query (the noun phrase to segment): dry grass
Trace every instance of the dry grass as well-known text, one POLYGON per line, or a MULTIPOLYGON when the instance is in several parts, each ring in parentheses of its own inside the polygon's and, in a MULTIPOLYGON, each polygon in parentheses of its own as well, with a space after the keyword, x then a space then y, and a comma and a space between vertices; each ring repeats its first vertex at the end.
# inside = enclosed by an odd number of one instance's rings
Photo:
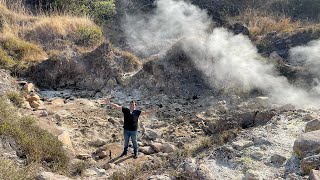
POLYGON ((252 36, 256 36, 265 35, 271 32, 284 33, 292 34, 301 31, 308 29, 315 30, 320 29, 320 25, 318 24, 306 23, 299 21, 295 21, 291 19, 291 18, 287 16, 281 15, 280 16, 272 13, 273 12, 266 12, 260 11, 253 9, 247 9, 238 16, 234 17, 229 17, 229 20, 232 22, 236 21, 244 23, 248 28, 252 36))
POLYGON ((10 160, 0 160, 0 179, 13 180, 17 180, 34 179, 36 176, 39 170, 39 165, 37 164, 31 164, 25 167, 19 167, 10 160))
MULTIPOLYGON (((100 45, 103 40, 103 36, 101 28, 95 24, 92 20, 87 17, 79 17, 57 13, 53 13, 49 15, 42 14, 36 15, 31 15, 23 6, 19 0, 13 2, 5 0, 0 0, 0 67, 17 71, 22 71, 26 69, 31 65, 40 61, 48 59, 53 51, 61 53, 67 49, 81 53, 89 51, 100 45)), ((59 56, 59 53, 54 53, 54 56, 59 56)))
POLYGON ((55 137, 40 128, 34 124, 35 119, 30 117, 22 117, 17 114, 17 109, 10 104, 6 98, 2 97, 0 99, 0 135, 13 137, 26 155, 28 164, 36 163, 43 164, 44 166, 49 168, 53 171, 66 172, 69 164, 69 159, 64 151, 62 143, 55 137))

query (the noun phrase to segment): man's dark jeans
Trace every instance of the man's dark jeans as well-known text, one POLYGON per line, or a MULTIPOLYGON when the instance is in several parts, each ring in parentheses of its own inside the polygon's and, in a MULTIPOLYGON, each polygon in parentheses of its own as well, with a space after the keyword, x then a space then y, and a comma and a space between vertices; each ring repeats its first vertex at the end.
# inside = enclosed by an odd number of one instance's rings
POLYGON ((134 151, 134 155, 137 156, 138 154, 138 146, 137 139, 138 131, 133 131, 125 130, 124 128, 124 149, 123 154, 127 154, 128 150, 128 145, 130 137, 131 137, 131 140, 133 145, 134 151))

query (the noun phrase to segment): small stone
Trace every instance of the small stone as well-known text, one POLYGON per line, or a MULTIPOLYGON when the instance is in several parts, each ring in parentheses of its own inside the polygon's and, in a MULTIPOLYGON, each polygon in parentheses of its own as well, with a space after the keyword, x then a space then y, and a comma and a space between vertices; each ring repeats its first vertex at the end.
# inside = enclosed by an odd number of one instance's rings
POLYGON ((285 157, 277 154, 273 154, 275 155, 272 155, 270 159, 271 163, 279 165, 285 164, 283 163, 288 159, 285 157))
POLYGON ((309 177, 309 180, 320 180, 320 171, 318 170, 311 170, 309 177))
POLYGON ((89 143, 90 146, 96 147, 100 147, 106 144, 106 141, 102 139, 97 139, 89 143))
POLYGON ((255 151, 257 152, 253 152, 251 155, 252 158, 258 160, 262 160, 262 159, 264 155, 263 151, 255 151))
POLYGON ((244 149, 253 145, 255 144, 251 141, 241 140, 238 141, 234 142, 233 141, 232 145, 235 149, 240 150, 244 149))
POLYGON ((146 147, 141 147, 140 146, 139 151, 147 155, 149 155, 155 153, 154 149, 150 146, 144 146, 146 147))
POLYGON ((40 175, 39 175, 34 179, 37 180, 58 180, 56 179, 63 180, 71 180, 70 178, 60 175, 50 172, 41 172, 40 175))
POLYGON ((41 116, 42 117, 47 117, 48 115, 48 113, 45 109, 43 112, 42 110, 40 114, 41 116))
POLYGON ((31 95, 26 98, 29 103, 30 103, 34 101, 35 101, 39 102, 40 100, 40 98, 37 94, 33 93, 31 95))
POLYGON ((77 154, 76 157, 77 159, 84 160, 91 158, 91 155, 87 154, 77 154))
POLYGON ((172 179, 168 176, 170 175, 155 175, 151 176, 147 179, 150 180, 170 180, 172 179))
POLYGON ((305 174, 309 174, 310 173, 312 169, 316 169, 320 167, 320 155, 313 155, 315 156, 311 156, 304 158, 301 162, 301 168, 305 174))
POLYGON ((159 143, 153 142, 155 143, 151 143, 151 147, 153 148, 156 153, 160 152, 162 148, 163 147, 161 143, 159 143))
POLYGON ((260 178, 259 172, 253 170, 249 170, 247 171, 246 171, 245 175, 244 180, 261 180, 261 176, 260 178))
POLYGON ((106 170, 110 169, 114 169, 116 165, 113 163, 108 163, 106 164, 102 167, 106 170))
POLYGON ((32 108, 37 109, 40 107, 40 103, 36 101, 33 101, 29 103, 32 108))
POLYGON ((95 155, 96 159, 102 159, 108 156, 109 155, 106 151, 103 151, 96 153, 96 157, 95 155))

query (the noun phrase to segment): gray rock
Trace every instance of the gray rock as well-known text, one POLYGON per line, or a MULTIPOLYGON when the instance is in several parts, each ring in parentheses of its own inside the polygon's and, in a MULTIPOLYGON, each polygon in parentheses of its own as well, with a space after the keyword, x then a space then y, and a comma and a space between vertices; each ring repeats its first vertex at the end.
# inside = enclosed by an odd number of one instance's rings
POLYGON ((260 111, 262 112, 258 112, 255 117, 254 122, 255 125, 263 125, 265 124, 273 118, 271 117, 273 117, 277 114, 273 111, 260 111))
POLYGON ((106 141, 102 139, 97 139, 89 143, 90 146, 96 147, 100 147, 106 144, 106 141))
POLYGON ((41 116, 42 117, 47 117, 48 115, 48 113, 45 109, 43 112, 42 110, 40 114, 41 116))
POLYGON ((264 155, 263 151, 255 151, 257 152, 253 152, 251 155, 251 157, 257 160, 262 160, 262 159, 264 155))
POLYGON ((313 155, 315 156, 311 156, 304 158, 301 162, 301 168, 305 174, 309 174, 312 169, 316 169, 320 167, 320 155, 313 155))
POLYGON ((281 165, 285 163, 284 162, 288 159, 286 157, 276 154, 275 154, 271 156, 270 161, 272 163, 277 165, 281 165))
POLYGON ((175 152, 176 151, 176 147, 173 145, 168 143, 164 143, 166 144, 163 144, 162 151, 164 153, 168 153, 175 152))
POLYGON ((139 151, 147 155, 154 154, 155 153, 154 149, 150 146, 144 146, 146 147, 141 147, 140 146, 139 151))
POLYGON ((171 180, 170 176, 165 174, 163 175, 154 175, 149 177, 148 180, 171 180))
POLYGON ((150 146, 154 149, 154 150, 156 153, 161 152, 161 151, 163 147, 164 146, 160 143, 154 142, 153 143, 152 142, 150 146))
POLYGON ((310 114, 306 114, 303 118, 304 121, 308 121, 313 120, 318 118, 318 116, 317 115, 313 113, 308 113, 310 114))
POLYGON ((320 180, 320 171, 318 170, 313 170, 310 172, 309 179, 310 180, 320 180))
POLYGON ((146 127, 145 131, 145 135, 147 139, 151 140, 155 140, 160 137, 161 137, 161 133, 160 133, 157 131, 151 129, 147 129, 146 127))
POLYGON ((259 172, 253 170, 249 170, 247 171, 246 171, 245 175, 244 180, 261 180, 262 179, 259 174, 259 172))
POLYGON ((320 130, 320 121, 319 119, 315 119, 311 121, 306 124, 305 131, 308 132, 318 130, 320 130))
POLYGON ((184 171, 188 173, 186 174, 192 174, 196 171, 197 167, 195 163, 195 159, 188 158, 183 165, 184 171))
POLYGON ((232 145, 235 149, 240 150, 244 149, 253 145, 255 144, 251 141, 241 140, 237 141, 236 141, 232 143, 232 145))
POLYGON ((212 172, 206 165, 202 164, 200 164, 196 172, 198 178, 202 180, 211 180, 215 179, 213 174, 212 173, 212 172))
POLYGON ((254 137, 253 139, 254 145, 271 145, 272 143, 268 140, 266 138, 260 137, 254 137))
POLYGON ((301 158, 305 157, 308 155, 315 155, 319 153, 320 151, 320 130, 316 130, 318 131, 313 131, 303 134, 299 137, 298 137, 294 143, 293 149, 296 154, 301 158))
POLYGON ((271 99, 269 97, 265 97, 259 96, 261 97, 256 97, 254 100, 254 102, 258 104, 264 108, 267 108, 271 106, 271 99))
POLYGON ((34 179, 37 180, 71 180, 70 178, 60 175, 50 172, 41 172, 40 175, 39 175, 34 179))

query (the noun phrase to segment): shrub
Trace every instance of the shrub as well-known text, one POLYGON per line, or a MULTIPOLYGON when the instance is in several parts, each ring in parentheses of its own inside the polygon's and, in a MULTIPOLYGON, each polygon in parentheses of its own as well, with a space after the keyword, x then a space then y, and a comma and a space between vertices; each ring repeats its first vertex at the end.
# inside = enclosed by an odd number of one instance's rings
POLYGON ((1 48, 0 49, 0 67, 5 69, 9 69, 13 67, 15 64, 15 62, 11 56, 9 56, 7 52, 1 48))
POLYGON ((68 11, 76 14, 77 15, 83 14, 93 16, 96 22, 103 23, 107 22, 110 19, 116 14, 116 10, 115 1, 113 0, 49 0, 51 1, 43 0, 30 0, 32 1, 28 3, 35 7, 40 7, 40 9, 48 11, 68 11))
POLYGON ((106 22, 113 17, 116 13, 116 7, 114 3, 114 0, 106 0, 102 1, 98 1, 93 3, 93 8, 90 12, 90 13, 98 23, 102 23, 106 22))
POLYGON ((101 43, 103 38, 102 29, 96 26, 90 26, 88 27, 81 27, 76 30, 76 38, 75 42, 77 45, 86 46, 95 46, 101 43))
POLYGON ((9 92, 6 94, 8 98, 15 106, 20 107, 21 107, 24 101, 24 100, 20 93, 15 91, 10 91, 12 92, 9 92))
POLYGON ((19 167, 9 160, 0 160, 0 179, 15 180, 34 179, 38 172, 39 167, 38 166, 37 164, 31 164, 25 167, 19 167))

